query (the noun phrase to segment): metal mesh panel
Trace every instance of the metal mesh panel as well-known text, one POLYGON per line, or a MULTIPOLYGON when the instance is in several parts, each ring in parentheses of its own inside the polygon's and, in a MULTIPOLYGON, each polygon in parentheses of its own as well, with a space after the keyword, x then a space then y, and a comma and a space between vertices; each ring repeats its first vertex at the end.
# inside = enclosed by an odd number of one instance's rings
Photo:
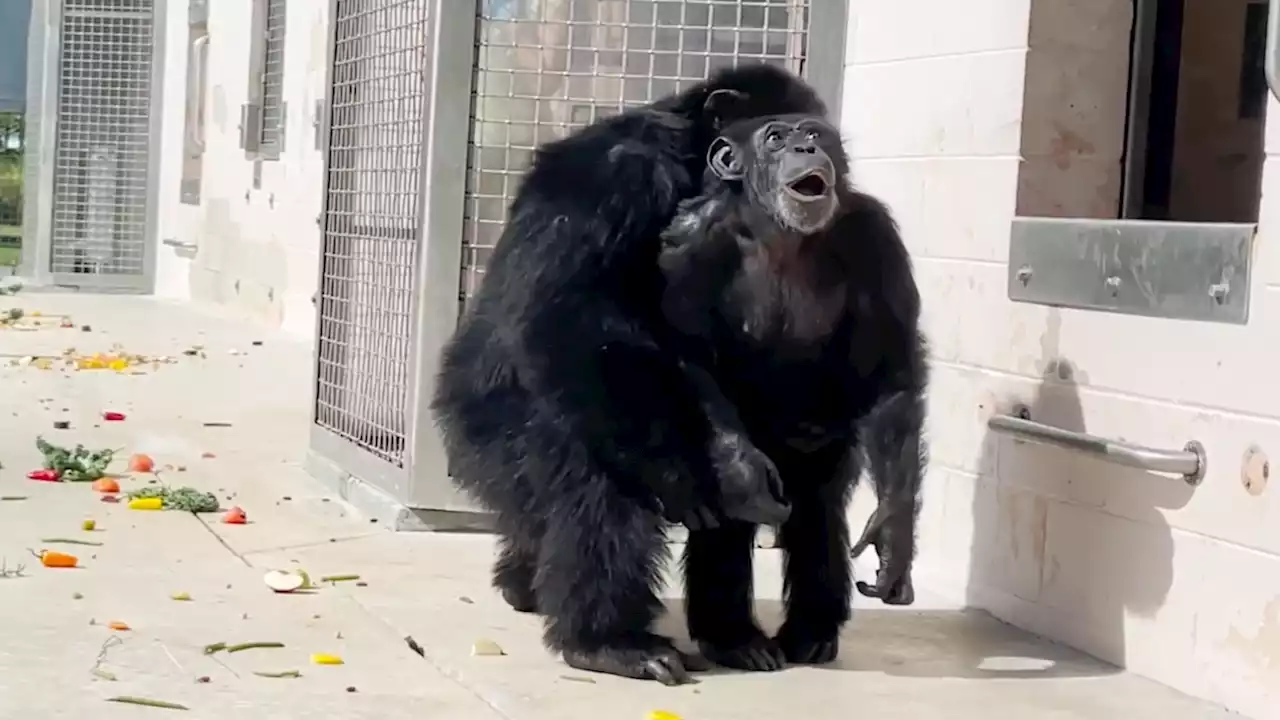
POLYGON ((480 0, 477 36, 477 62, 467 174, 462 293, 463 301, 474 293, 490 253, 501 232, 507 209, 535 147, 621 108, 644 103, 701 80, 712 71, 745 60, 765 60, 802 73, 807 37, 809 0, 528 0, 480 0))
POLYGON ((11 267, 18 265, 21 256, 24 173, 23 141, 24 137, 24 115, 20 113, 0 113, 0 278, 12 272, 11 267))
POLYGON ((282 136, 284 114, 283 91, 284 55, 286 20, 286 0, 268 0, 265 21, 265 34, 262 80, 262 128, 260 141, 262 146, 279 146, 282 136))
POLYGON ((420 217, 419 180, 423 153, 427 63, 423 43, 428 34, 428 0, 337 0, 336 11, 330 142, 323 240, 323 268, 319 307, 317 423, 389 462, 402 466, 412 347, 411 318, 414 305, 413 282, 420 217))
POLYGON ((51 270, 56 273, 91 273, 105 275, 144 275, 146 239, 153 35, 152 0, 64 0, 59 78, 51 253, 51 270))

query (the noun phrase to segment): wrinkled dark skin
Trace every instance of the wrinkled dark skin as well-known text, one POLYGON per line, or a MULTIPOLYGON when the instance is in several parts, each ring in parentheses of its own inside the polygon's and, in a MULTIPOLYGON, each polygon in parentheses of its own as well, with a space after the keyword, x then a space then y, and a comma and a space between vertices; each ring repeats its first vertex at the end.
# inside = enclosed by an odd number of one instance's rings
POLYGON ((893 525, 888 522, 895 506, 882 504, 869 518, 861 536, 851 549, 850 556, 857 559, 870 545, 876 549, 880 564, 875 583, 871 584, 861 581, 856 582, 855 586, 859 593, 867 597, 882 599, 886 605, 911 605, 914 601, 914 591, 910 575, 910 558, 913 551, 893 535, 893 525))

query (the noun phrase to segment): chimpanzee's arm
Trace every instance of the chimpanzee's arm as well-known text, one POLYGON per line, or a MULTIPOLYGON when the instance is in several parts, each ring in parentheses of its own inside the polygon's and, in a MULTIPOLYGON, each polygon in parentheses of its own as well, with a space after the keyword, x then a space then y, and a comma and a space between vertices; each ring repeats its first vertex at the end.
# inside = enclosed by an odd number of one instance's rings
POLYGON ((881 598, 886 604, 910 605, 915 598, 910 574, 915 554, 915 533, 920 504, 920 491, 927 458, 927 445, 922 435, 925 412, 923 374, 906 378, 902 388, 888 392, 864 421, 861 433, 878 504, 861 537, 853 547, 852 554, 856 557, 869 545, 875 547, 880 560, 875 586, 860 582, 857 587, 864 595, 881 598))
POLYGON ((862 594, 881 598, 886 604, 911 604, 915 598, 910 573, 915 554, 915 537, 922 481, 927 460, 927 447, 923 432, 928 375, 926 342, 919 331, 920 297, 913 275, 909 255, 887 208, 871 197, 856 195, 856 209, 841 221, 845 232, 856 233, 864 247, 874 248, 873 273, 861 278, 864 296, 875 300, 863 306, 874 308, 859 324, 864 332, 855 333, 850 353, 851 361, 874 386, 876 403, 861 424, 861 438, 879 505, 852 550, 855 557, 869 545, 875 547, 881 563, 874 586, 859 582, 857 587, 862 594))

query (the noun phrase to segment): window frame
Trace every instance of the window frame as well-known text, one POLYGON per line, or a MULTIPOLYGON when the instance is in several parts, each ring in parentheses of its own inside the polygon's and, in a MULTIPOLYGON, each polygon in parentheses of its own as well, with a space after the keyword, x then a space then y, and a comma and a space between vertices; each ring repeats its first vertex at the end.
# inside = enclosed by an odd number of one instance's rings
POLYGON ((249 160, 278 161, 285 151, 288 109, 284 94, 287 60, 288 0, 252 0, 247 102, 241 107, 240 145, 249 160), (272 55, 279 53, 278 72, 272 70, 272 55), (278 115, 268 113, 269 102, 271 107, 279 107, 278 115), (271 34, 273 27, 279 30, 278 36, 271 34), (269 92, 274 88, 279 94, 269 92))

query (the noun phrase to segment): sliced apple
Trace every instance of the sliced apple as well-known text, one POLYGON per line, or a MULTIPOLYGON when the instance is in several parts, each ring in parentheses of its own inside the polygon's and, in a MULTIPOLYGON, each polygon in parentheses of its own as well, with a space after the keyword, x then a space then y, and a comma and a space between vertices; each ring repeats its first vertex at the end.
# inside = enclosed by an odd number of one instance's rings
POLYGON ((265 584, 276 593, 290 593, 303 588, 307 585, 307 578, 295 572, 276 570, 266 572, 263 578, 265 584))

